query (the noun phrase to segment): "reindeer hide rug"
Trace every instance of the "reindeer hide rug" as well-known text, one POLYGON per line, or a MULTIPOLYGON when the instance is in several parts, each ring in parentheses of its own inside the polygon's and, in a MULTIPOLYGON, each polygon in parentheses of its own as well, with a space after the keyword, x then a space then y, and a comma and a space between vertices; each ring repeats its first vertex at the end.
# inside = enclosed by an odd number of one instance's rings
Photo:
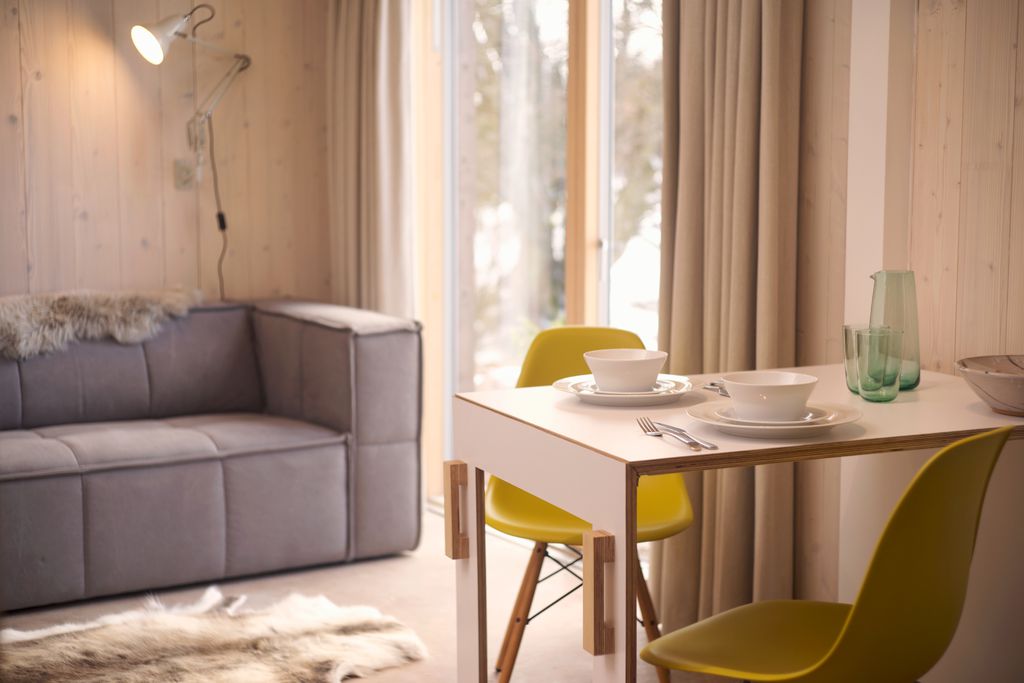
POLYGON ((227 683, 292 683, 335 682, 425 658, 425 646, 409 628, 371 607, 338 607, 324 597, 306 597, 294 594, 264 610, 242 611, 243 598, 226 598, 212 586, 196 604, 168 608, 153 599, 141 610, 105 616, 91 623, 66 624, 37 631, 0 630, 0 679, 6 683, 53 681, 148 683, 159 681, 227 683))

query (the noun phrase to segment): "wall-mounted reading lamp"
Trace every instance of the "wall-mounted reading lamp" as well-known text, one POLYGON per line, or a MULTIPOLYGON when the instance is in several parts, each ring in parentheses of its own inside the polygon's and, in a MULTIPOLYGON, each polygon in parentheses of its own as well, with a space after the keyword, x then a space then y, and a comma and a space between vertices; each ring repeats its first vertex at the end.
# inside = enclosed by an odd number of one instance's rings
POLYGON ((160 65, 176 39, 180 38, 210 50, 233 56, 234 61, 226 73, 202 102, 185 126, 190 148, 197 154, 197 166, 201 168, 203 149, 208 140, 210 151, 210 160, 217 211, 218 227, 222 236, 222 249, 218 261, 218 277, 220 297, 224 299, 223 263, 227 249, 227 221, 222 208, 214 149, 213 112, 239 74, 251 65, 251 58, 247 55, 230 51, 215 45, 198 40, 195 35, 199 26, 212 20, 216 9, 205 3, 196 6, 186 14, 169 16, 154 24, 136 25, 131 28, 131 38, 140 55, 153 65, 160 65), (195 14, 202 9, 209 14, 196 22, 195 14), (186 29, 190 24, 192 28, 186 33, 186 29))

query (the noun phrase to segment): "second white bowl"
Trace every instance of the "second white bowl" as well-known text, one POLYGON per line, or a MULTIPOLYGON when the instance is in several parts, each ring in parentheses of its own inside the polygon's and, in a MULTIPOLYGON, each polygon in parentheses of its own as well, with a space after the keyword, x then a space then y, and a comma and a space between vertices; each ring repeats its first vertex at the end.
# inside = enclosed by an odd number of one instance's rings
POLYGON ((651 390, 667 357, 667 352, 639 349, 603 349, 584 353, 584 359, 594 376, 595 381, 600 391, 615 392, 639 392, 651 390))
POLYGON ((736 415, 744 419, 770 421, 797 420, 805 412, 807 401, 819 379, 811 375, 785 371, 747 371, 727 374, 723 376, 723 383, 733 402, 736 415))

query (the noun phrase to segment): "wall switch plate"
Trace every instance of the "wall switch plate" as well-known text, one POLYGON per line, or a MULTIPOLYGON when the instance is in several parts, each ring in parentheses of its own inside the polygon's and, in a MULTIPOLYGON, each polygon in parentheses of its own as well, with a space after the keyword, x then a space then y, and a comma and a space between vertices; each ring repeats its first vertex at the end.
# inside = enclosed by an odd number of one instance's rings
POLYGON ((195 168, 191 160, 184 159, 174 159, 174 181, 175 189, 181 190, 190 189, 194 186, 195 180, 195 168))

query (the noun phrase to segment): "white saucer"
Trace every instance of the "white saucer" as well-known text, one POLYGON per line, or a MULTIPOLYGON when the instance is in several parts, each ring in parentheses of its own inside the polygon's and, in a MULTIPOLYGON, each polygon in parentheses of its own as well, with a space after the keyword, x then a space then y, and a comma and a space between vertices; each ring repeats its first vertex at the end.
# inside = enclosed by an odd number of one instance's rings
POLYGON ((816 436, 836 426, 853 422, 861 418, 861 411, 850 406, 823 404, 808 407, 818 409, 830 413, 829 417, 815 421, 798 424, 743 424, 729 421, 720 416, 720 411, 732 405, 726 401, 717 401, 700 404, 688 409, 688 413, 692 418, 712 426, 724 433, 749 438, 802 438, 816 436))
POLYGON ((808 405, 804 416, 796 420, 757 420, 739 417, 735 413, 735 405, 726 405, 719 403, 720 407, 715 411, 715 416, 726 422, 747 425, 774 426, 799 426, 818 423, 832 419, 835 414, 835 409, 808 405))
POLYGON ((585 403, 609 406, 647 406, 668 403, 674 401, 692 389, 692 384, 687 377, 661 374, 650 391, 642 392, 603 392, 598 389, 592 375, 583 375, 564 378, 553 383, 554 388, 574 395, 585 403))

